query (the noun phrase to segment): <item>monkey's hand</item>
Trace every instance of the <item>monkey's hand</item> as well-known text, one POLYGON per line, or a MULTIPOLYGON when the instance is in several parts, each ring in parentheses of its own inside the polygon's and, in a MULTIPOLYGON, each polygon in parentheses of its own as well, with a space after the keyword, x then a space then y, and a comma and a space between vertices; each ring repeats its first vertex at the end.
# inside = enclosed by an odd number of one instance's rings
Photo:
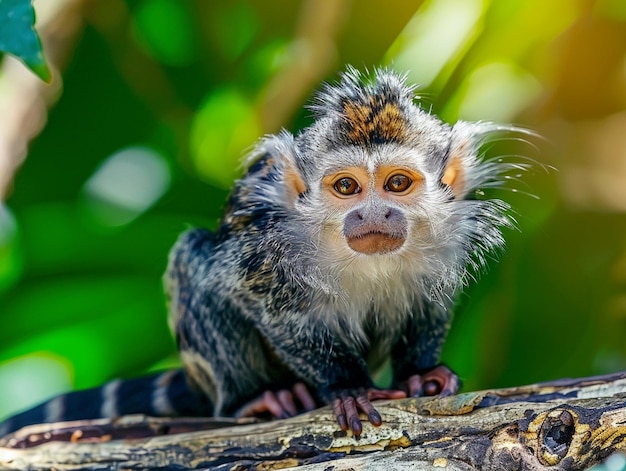
POLYGON ((362 432, 362 425, 359 415, 359 411, 364 412, 367 416, 370 423, 375 426, 380 426, 383 422, 380 414, 374 407, 371 402, 372 400, 385 399, 398 399, 406 397, 406 393, 400 390, 378 389, 371 388, 366 390, 361 389, 354 391, 342 391, 338 395, 332 402, 333 411, 335 418, 341 429, 345 431, 351 429, 355 436, 359 436, 362 432))
POLYGON ((409 377, 403 384, 410 397, 439 395, 442 396, 448 396, 456 393, 460 386, 460 381, 457 375, 447 367, 443 365, 438 365, 432 369, 420 374, 416 374, 409 377))
POLYGON ((267 390, 256 398, 250 401, 237 411, 236 417, 256 417, 270 414, 273 418, 282 419, 294 416, 299 412, 306 411, 310 411, 318 407, 315 400, 304 383, 300 382, 294 384, 291 389, 283 389, 276 391, 267 390))

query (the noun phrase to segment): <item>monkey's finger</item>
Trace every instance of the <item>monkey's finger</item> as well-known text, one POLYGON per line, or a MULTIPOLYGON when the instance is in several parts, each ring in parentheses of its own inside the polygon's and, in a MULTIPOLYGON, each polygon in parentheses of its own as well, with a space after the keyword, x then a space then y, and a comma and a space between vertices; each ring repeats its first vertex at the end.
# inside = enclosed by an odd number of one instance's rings
POLYGON ((418 375, 413 375, 408 378, 407 383, 408 388, 409 392, 409 396, 416 397, 423 396, 424 393, 423 388, 422 376, 418 375))
POLYGON ((460 386, 460 380, 456 374, 452 373, 451 375, 445 383, 441 391, 440 396, 446 396, 455 394, 459 390, 460 386))
POLYGON ((372 388, 367 391, 367 396, 370 401, 384 399, 401 399, 407 397, 406 391, 399 390, 385 389, 381 390, 372 388))
POLYGON ((237 417, 252 417, 260 415, 268 411, 267 406, 262 396, 256 399, 249 402, 239 409, 235 415, 237 417))
POLYGON ((423 382, 423 396, 433 396, 442 393, 444 388, 443 384, 434 379, 430 379, 423 382))
POLYGON ((297 410, 292 392, 288 390, 281 390, 276 393, 276 397, 283 411, 283 414, 286 414, 290 417, 297 415, 297 410))
MULTIPOLYGON (((355 400, 352 396, 346 396, 341 399, 346 416, 347 423, 349 427, 353 432, 355 436, 359 436, 362 431, 362 424, 360 420, 357 408, 357 404, 355 400)), ((363 398, 371 405, 366 397, 363 398)))
POLYGON ((380 426, 382 423, 382 418, 379 413, 374 407, 371 403, 367 396, 357 396, 356 401, 362 411, 366 413, 371 424, 375 426, 380 426))
POLYGON ((446 396, 451 395, 457 392, 460 386, 459 377, 444 365, 439 365, 432 370, 422 375, 423 387, 425 395, 433 395, 438 394, 442 396, 446 396))
POLYGON ((239 410, 236 415, 239 417, 249 417, 258 416, 268 412, 275 418, 285 418, 289 417, 275 395, 272 391, 266 391, 259 397, 249 402, 240 409, 239 410))
POLYGON ((266 391, 263 395, 263 399, 265 402, 266 409, 270 412, 273 417, 281 419, 290 417, 288 413, 284 408, 282 404, 274 392, 270 391, 266 391))
POLYGON ((333 410, 334 416, 338 424, 343 431, 348 431, 348 424, 346 418, 346 414, 344 409, 343 402, 341 398, 336 398, 333 402, 333 410))
POLYGON ((314 410, 317 406, 315 401, 305 384, 301 382, 297 382, 293 387, 293 393, 302 406, 305 411, 309 411, 314 410))

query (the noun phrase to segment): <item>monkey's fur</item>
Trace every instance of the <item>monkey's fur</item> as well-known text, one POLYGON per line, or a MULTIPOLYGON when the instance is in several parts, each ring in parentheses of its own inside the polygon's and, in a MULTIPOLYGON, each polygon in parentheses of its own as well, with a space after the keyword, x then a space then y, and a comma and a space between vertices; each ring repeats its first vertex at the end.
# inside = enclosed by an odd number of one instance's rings
POLYGON ((314 103, 315 122, 295 137, 287 132, 264 138, 252 153, 246 175, 236 183, 218 231, 192 230, 182 235, 171 253, 166 281, 171 307, 170 319, 190 383, 210 399, 216 415, 231 415, 265 391, 288 390, 301 381, 319 402, 333 403, 339 424, 361 433, 356 408, 366 412, 375 425, 381 420, 366 398, 374 386, 370 374, 390 355, 395 386, 411 394, 421 394, 420 386, 406 386, 407 380, 436 382, 434 392, 456 393, 456 377, 445 367, 428 376, 438 365, 441 348, 450 324, 455 293, 468 281, 468 267, 482 267, 486 255, 504 244, 500 227, 511 225, 506 202, 475 199, 477 189, 496 184, 504 164, 481 161, 477 151, 488 135, 503 128, 494 125, 460 122, 451 127, 414 104, 413 90, 395 73, 380 69, 369 80, 350 68, 338 85, 325 87, 314 103))
MULTIPOLYGON (((223 218, 216 232, 197 229, 182 234, 171 252, 165 280, 170 309, 170 324, 177 340, 190 391, 180 374, 126 382, 142 392, 134 397, 133 407, 113 406, 112 395, 119 387, 101 390, 109 406, 91 416, 136 412, 168 414, 256 415, 265 412, 280 417, 329 403, 341 428, 361 434, 360 411, 376 426, 382 419, 369 400, 426 394, 453 394, 458 388, 458 378, 438 360, 450 324, 455 294, 485 265, 485 257, 505 244, 500 229, 512 225, 509 205, 498 199, 479 199, 480 189, 499 186, 506 172, 519 166, 481 158, 479 148, 492 134, 512 129, 485 123, 459 122, 450 127, 414 103, 414 91, 400 75, 384 69, 366 77, 350 67, 339 84, 325 87, 313 103, 314 123, 295 136, 285 131, 262 140, 249 157, 247 173, 236 183, 223 218), (393 390, 376 390, 370 375, 388 358, 392 358, 393 390), (170 391, 146 397, 145 391, 153 387, 170 391)), ((62 417, 53 401, 21 416, 7 430, 48 417, 50 410, 62 417)))

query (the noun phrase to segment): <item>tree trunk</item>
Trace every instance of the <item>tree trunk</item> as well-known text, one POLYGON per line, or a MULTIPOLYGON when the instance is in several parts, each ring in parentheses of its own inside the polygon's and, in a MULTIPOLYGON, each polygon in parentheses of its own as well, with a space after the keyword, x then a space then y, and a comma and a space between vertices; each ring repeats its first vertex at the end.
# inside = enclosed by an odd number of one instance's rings
POLYGON ((451 470, 491 469, 496 470, 528 470, 585 469, 616 452, 626 453, 626 372, 600 377, 558 381, 523 387, 467 393, 445 398, 412 398, 378 403, 377 407, 384 419, 383 425, 376 428, 367 423, 360 438, 339 430, 328 407, 285 420, 268 422, 228 419, 157 419, 140 416, 130 416, 115 420, 96 420, 29 426, 0 440, 0 469, 46 469, 73 470, 130 469, 137 470, 156 469, 265 470, 273 469, 326 470, 392 470, 441 468, 451 470))

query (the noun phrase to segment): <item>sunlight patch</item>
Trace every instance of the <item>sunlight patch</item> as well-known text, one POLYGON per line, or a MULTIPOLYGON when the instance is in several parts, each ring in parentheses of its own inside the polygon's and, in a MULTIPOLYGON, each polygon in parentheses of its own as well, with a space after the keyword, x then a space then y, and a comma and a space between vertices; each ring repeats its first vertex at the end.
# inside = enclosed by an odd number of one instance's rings
POLYGON ((389 50, 387 62, 392 62, 395 70, 407 70, 411 80, 423 87, 430 85, 444 68, 459 51, 463 50, 472 36, 481 18, 483 11, 483 2, 479 0, 433 0, 423 5, 409 23, 396 42, 389 50))
POLYGON ((105 161, 86 182, 83 191, 86 198, 87 208, 96 221, 107 226, 119 226, 130 222, 154 205, 168 189, 170 184, 170 171, 165 159, 154 150, 144 147, 129 147, 114 154, 105 161))
POLYGON ((72 373, 70 364, 66 359, 48 352, 36 352, 15 358, 0 364, 0 382, 3 386, 0 392, 0 417, 4 417, 42 401, 51 396, 70 390, 72 386, 72 373))

